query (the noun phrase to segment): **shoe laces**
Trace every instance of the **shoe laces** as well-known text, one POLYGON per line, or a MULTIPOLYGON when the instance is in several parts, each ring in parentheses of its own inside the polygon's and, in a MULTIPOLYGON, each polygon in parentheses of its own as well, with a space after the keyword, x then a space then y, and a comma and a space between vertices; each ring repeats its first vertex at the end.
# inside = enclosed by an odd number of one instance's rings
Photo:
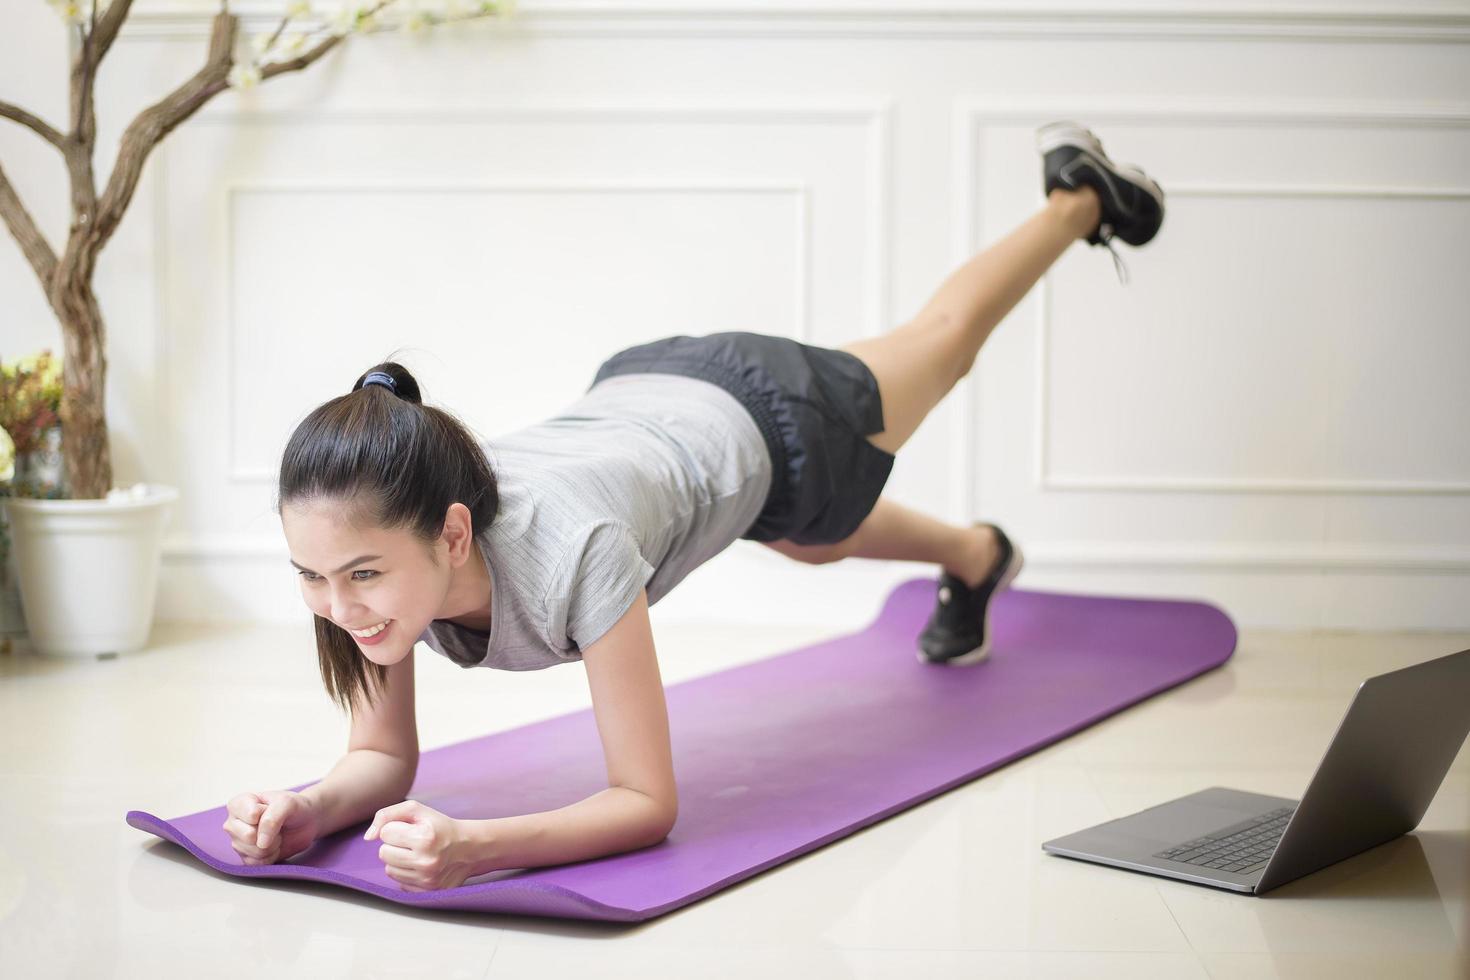
POLYGON ((1129 282, 1127 271, 1119 253, 1111 242, 1115 236, 1112 226, 1108 224, 1101 224, 1099 231, 1099 237, 1112 256, 1116 271, 1121 284, 1125 285, 1129 282))

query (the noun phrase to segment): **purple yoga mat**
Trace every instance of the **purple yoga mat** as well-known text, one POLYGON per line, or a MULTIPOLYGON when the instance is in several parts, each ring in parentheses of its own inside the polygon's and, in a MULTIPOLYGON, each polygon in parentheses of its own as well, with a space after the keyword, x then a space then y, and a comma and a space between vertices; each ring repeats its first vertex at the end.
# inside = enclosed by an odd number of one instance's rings
MULTIPOLYGON (((666 840, 651 848, 575 864, 492 872, 452 889, 408 893, 384 873, 375 842, 361 840, 366 822, 324 839, 281 865, 244 866, 229 844, 223 806, 166 821, 138 809, 127 813, 128 824, 177 843, 215 870, 243 877, 307 878, 367 892, 404 905, 635 922, 666 913, 944 792, 1219 665, 1232 655, 1238 635, 1228 615, 1207 603, 1096 597, 1008 589, 992 603, 992 656, 983 664, 956 668, 919 663, 914 644, 935 603, 936 580, 915 578, 894 588, 875 622, 857 632, 666 688, 680 807, 678 823, 666 840)), ((605 765, 591 708, 423 753, 410 796, 454 818, 487 818, 556 809, 606 788, 605 765)))

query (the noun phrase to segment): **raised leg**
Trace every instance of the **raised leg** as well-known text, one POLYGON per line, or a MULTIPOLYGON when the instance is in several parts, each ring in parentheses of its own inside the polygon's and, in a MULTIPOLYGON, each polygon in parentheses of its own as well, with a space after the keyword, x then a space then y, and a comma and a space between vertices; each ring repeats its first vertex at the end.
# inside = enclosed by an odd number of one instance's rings
POLYGON ((1085 186, 1078 191, 1054 190, 1043 208, 1017 228, 953 272, 912 320, 878 337, 857 341, 840 348, 860 358, 876 377, 883 406, 885 431, 867 436, 873 445, 895 454, 934 407, 971 369, 980 349, 992 331, 1074 240, 1090 233, 1097 226, 1101 208, 1096 192, 1085 186))
MULTIPOLYGON (((856 342, 840 348, 862 359, 878 381, 886 429, 867 437, 873 445, 895 454, 939 401, 970 371, 981 347, 992 331, 1072 242, 1096 229, 1101 207, 1095 191, 1085 186, 1078 191, 1054 190, 1042 210, 951 274, 913 320, 879 337, 856 342)), ((765 542, 768 547, 799 562, 821 564, 853 557, 934 562, 973 587, 986 575, 996 559, 996 541, 991 529, 951 525, 882 497, 856 531, 843 541, 825 545, 800 545, 784 540, 765 542)))

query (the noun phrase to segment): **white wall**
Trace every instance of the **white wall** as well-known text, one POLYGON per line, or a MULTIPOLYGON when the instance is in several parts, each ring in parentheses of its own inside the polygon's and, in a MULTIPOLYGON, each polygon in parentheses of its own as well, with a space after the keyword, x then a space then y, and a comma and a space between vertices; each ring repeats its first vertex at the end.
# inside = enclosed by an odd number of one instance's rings
MULTIPOLYGON (((433 400, 489 436, 537 421, 579 396, 604 356, 657 336, 748 328, 834 347, 911 317, 949 271, 1041 204, 1034 126, 1058 117, 1091 125, 1115 159, 1142 164, 1168 192, 1168 219, 1156 244, 1124 255, 1134 282, 1120 287, 1105 251, 1076 245, 990 339, 975 370, 905 446, 888 487, 894 498, 952 521, 997 520, 1027 547, 1023 588, 1208 598, 1248 627, 1461 628, 1470 625, 1470 276, 1470 3, 925 3, 923 13, 904 3, 523 3, 516 22, 355 39, 305 72, 217 98, 160 147, 97 277, 110 328, 110 408, 117 482, 167 481, 184 491, 166 543, 158 613, 164 619, 306 620, 271 503, 273 467, 295 421, 398 348, 433 400)), ((655 607, 655 621, 744 619, 863 626, 893 583, 935 571, 916 564, 797 565, 751 542, 738 542, 655 607)), ((202 64, 210 4, 141 1, 101 75, 99 184, 125 122, 202 64)), ((39 2, 0 37, 0 95, 64 123, 65 59, 61 26, 39 2)), ((55 243, 68 221, 57 156, 20 128, 0 122, 0 160, 55 243)), ((17 248, 0 244, 1 350, 59 346, 59 332, 17 248)), ((283 3, 234 4, 249 31, 272 30, 283 3)))

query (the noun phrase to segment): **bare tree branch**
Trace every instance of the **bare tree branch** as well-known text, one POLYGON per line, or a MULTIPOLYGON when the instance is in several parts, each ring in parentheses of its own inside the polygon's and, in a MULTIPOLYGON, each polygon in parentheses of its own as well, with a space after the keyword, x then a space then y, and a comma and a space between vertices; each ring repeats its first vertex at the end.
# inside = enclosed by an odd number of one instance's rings
POLYGON ((95 120, 94 101, 92 93, 95 76, 95 62, 92 56, 96 31, 96 0, 94 0, 90 9, 91 25, 89 30, 79 29, 81 44, 77 62, 72 69, 72 111, 71 130, 73 138, 79 143, 88 144, 95 135, 95 120))
POLYGON ((130 10, 133 0, 112 0, 99 22, 97 15, 97 0, 93 1, 90 13, 90 29, 82 31, 81 48, 71 73, 71 132, 63 144, 70 180, 74 216, 73 233, 80 229, 90 231, 88 223, 97 210, 97 196, 94 169, 96 130, 95 103, 95 83, 101 61, 116 38, 130 10))
POLYGON ((20 246, 23 253, 32 266, 43 287, 48 293, 57 265, 57 257, 19 198, 2 170, 0 170, 0 218, 20 246))
POLYGON ((283 16, 282 20, 277 26, 266 45, 267 49, 274 45, 287 25, 291 18, 288 16, 283 16))
POLYGON ((127 16, 133 0, 112 0, 101 21, 96 24, 93 34, 95 40, 93 62, 94 69, 99 65, 119 33, 120 28, 127 16))
POLYGON ((67 245, 60 259, 63 268, 68 267, 74 255, 79 229, 91 230, 88 224, 96 210, 96 190, 93 163, 95 140, 95 105, 92 95, 95 72, 93 53, 96 30, 96 0, 90 10, 91 25, 89 29, 78 26, 79 50, 70 73, 71 131, 65 139, 63 150, 70 186, 71 207, 73 218, 67 245))
POLYGON ((197 73, 160 101, 140 112, 125 130, 117 158, 98 206, 93 232, 95 247, 100 248, 116 229, 134 193, 144 165, 153 148, 169 133, 228 85, 228 74, 233 62, 233 51, 238 23, 236 15, 221 13, 214 16, 206 64, 197 73))
POLYGON ((304 68, 324 55, 336 45, 346 38, 342 36, 332 36, 305 53, 295 58, 266 65, 261 68, 261 78, 262 82, 267 79, 286 72, 299 70, 304 68))
POLYGON ((0 101, 0 118, 8 118, 30 128, 48 142, 60 149, 64 147, 65 138, 63 134, 33 114, 11 103, 0 101))
MULTIPOLYGON (((229 87, 228 76, 233 63, 234 38, 238 27, 238 16, 222 13, 215 16, 208 59, 204 68, 164 99, 143 111, 125 131, 119 155, 97 209, 98 217, 94 230, 99 248, 113 233, 132 197, 146 160, 153 149, 167 134, 200 109, 214 96, 229 87)), ((292 71, 298 71, 318 60, 343 41, 347 35, 333 35, 298 57, 261 67, 261 81, 292 71)), ((367 13, 375 13, 394 0, 383 0, 367 13)))

